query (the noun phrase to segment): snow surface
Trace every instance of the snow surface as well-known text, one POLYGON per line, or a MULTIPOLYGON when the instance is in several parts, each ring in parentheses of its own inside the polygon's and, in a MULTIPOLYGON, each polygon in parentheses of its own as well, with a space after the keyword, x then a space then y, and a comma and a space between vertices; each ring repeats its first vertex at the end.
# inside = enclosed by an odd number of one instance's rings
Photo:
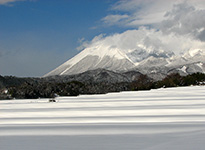
POLYGON ((186 69, 188 68, 185 66, 184 66, 180 69, 178 69, 185 73, 187 73, 186 69))
POLYGON ((186 87, 162 89, 147 91, 112 93, 104 95, 85 95, 77 97, 58 97, 56 103, 49 103, 48 99, 28 100, 10 100, 0 101, 0 149, 3 150, 204 150, 205 145, 204 141, 205 137, 205 86, 194 86, 190 87, 186 87))

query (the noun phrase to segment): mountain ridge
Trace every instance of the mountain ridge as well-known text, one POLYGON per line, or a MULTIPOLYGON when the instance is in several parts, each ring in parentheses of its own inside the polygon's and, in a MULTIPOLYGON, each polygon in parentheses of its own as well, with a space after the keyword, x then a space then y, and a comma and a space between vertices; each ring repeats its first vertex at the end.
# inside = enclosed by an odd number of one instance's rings
POLYGON ((124 72, 136 70, 143 74, 147 75, 155 80, 160 80, 171 72, 178 73, 181 75, 185 75, 197 72, 205 73, 205 51, 200 49, 190 50, 186 52, 180 56, 174 55, 174 53, 162 51, 156 52, 158 51, 147 51, 143 49, 127 50, 122 50, 115 47, 101 46, 98 45, 93 47, 87 48, 82 51, 78 54, 44 76, 45 77, 59 75, 73 75, 85 72, 91 70, 104 69, 116 72, 124 72), (159 75, 159 77, 156 76, 159 75))

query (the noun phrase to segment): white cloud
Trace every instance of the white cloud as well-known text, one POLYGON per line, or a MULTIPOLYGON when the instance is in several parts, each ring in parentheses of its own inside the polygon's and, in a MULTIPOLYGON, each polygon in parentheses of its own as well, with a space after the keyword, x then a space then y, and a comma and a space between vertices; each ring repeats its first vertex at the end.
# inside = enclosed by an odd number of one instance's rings
POLYGON ((125 14, 126 15, 109 15, 103 18, 102 19, 103 22, 108 25, 113 25, 117 23, 118 24, 120 24, 120 22, 124 22, 125 19, 129 18, 129 16, 125 14))
MULTIPOLYGON (((128 27, 137 27, 143 25, 150 25, 157 24, 166 19, 165 15, 167 11, 171 10, 173 5, 177 4, 182 3, 185 1, 183 0, 120 0, 111 7, 111 9, 115 14, 113 17, 113 19, 103 20, 105 24, 110 25, 118 25, 128 27), (117 16, 116 11, 118 12, 120 16, 127 15, 127 17, 119 20, 118 19, 119 16, 117 16), (114 22, 112 21, 115 20, 114 22)), ((194 6, 198 9, 200 9, 205 8, 205 1, 203 0, 186 0, 186 2, 194 6)), ((103 18, 105 18, 113 15, 111 10, 111 14, 110 14, 103 18)))
POLYGON ((184 3, 183 3, 175 5, 174 6, 172 10, 166 13, 166 15, 167 19, 162 22, 160 28, 165 34, 172 33, 183 35, 187 35, 187 34, 196 38, 204 41, 205 35, 205 24, 204 26, 205 18, 205 9, 198 9, 191 5, 186 2, 184 3))
MULTIPOLYGON (((112 6, 111 11, 112 9, 115 13, 117 11, 121 13, 129 14, 129 17, 125 18, 123 24, 122 22, 119 24, 117 21, 115 25, 120 25, 124 24, 122 25, 130 27, 135 27, 140 25, 151 24, 155 24, 160 22, 163 20, 165 11, 171 9, 171 7, 174 2, 175 1, 156 0, 121 0, 112 6)), ((109 22, 104 22, 107 23, 109 22)))
POLYGON ((78 51, 82 50, 88 47, 94 43, 96 43, 101 40, 105 37, 105 34, 101 34, 97 36, 96 36, 90 41, 85 40, 85 38, 82 38, 77 41, 80 43, 80 46, 76 48, 78 51))
POLYGON ((19 1, 26 1, 24 0, 0 0, 0 5, 10 5, 12 3, 19 1))
MULTIPOLYGON (((115 10, 115 14, 109 14, 101 20, 108 25, 112 25, 123 26, 129 29, 135 27, 137 28, 134 30, 128 30, 122 33, 117 33, 112 35, 106 36, 101 35, 96 37, 90 42, 85 42, 81 45, 83 48, 87 48, 99 46, 103 48, 103 46, 110 47, 114 47, 119 49, 125 52, 129 56, 130 53, 134 53, 143 57, 154 54, 158 55, 165 54, 173 54, 180 55, 190 50, 200 49, 205 51, 205 28, 204 24, 205 20, 205 1, 199 0, 189 0, 185 1, 181 0, 121 0, 112 6, 111 10, 115 10), (149 28, 145 27, 149 24, 149 28)), ((136 62, 137 60, 133 60, 136 62)))
MULTIPOLYGON (((189 50, 200 49, 201 49, 205 48, 205 43, 200 41, 196 40, 189 36, 184 36, 172 34, 167 34, 169 35, 164 34, 160 31, 153 29, 148 29, 144 27, 142 27, 137 30, 128 30, 122 33, 118 33, 108 36, 96 36, 90 43, 86 43, 85 48, 88 48, 95 49, 95 47, 102 47, 102 51, 104 46, 105 47, 116 48, 124 52, 129 56, 132 53, 138 54, 142 56, 143 57, 147 57, 150 55, 156 55, 160 56, 161 55, 168 54, 167 56, 173 53, 177 55, 178 55, 185 52, 189 50)), ((136 58, 131 58, 135 62, 139 61, 140 59, 138 55, 136 58)))

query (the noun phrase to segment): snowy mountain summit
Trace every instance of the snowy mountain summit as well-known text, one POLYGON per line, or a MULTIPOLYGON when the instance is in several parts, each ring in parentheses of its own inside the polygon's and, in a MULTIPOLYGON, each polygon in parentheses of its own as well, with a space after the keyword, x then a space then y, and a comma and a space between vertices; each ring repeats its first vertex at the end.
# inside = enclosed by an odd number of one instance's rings
POLYGON ((133 61, 124 53, 118 49, 117 48, 96 46, 97 47, 88 48, 84 50, 77 55, 49 73, 45 76, 60 75, 67 75, 76 74, 84 72, 88 70, 94 70, 100 68, 117 71, 125 71, 135 67, 135 65, 133 61))
POLYGON ((99 69, 99 68, 119 72, 124 72, 132 70, 136 70, 153 78, 156 78, 152 75, 154 74, 158 76, 159 74, 164 76, 170 73, 175 73, 177 72, 183 75, 185 75, 196 72, 201 72, 205 73, 205 50, 191 50, 187 52, 180 56, 178 56, 171 52, 160 50, 148 49, 142 45, 137 45, 135 49, 121 49, 115 46, 107 46, 98 44, 98 45, 93 46, 86 48, 77 55, 52 71, 45 75, 45 77, 49 76, 60 75, 71 75, 86 72, 84 71, 99 69))

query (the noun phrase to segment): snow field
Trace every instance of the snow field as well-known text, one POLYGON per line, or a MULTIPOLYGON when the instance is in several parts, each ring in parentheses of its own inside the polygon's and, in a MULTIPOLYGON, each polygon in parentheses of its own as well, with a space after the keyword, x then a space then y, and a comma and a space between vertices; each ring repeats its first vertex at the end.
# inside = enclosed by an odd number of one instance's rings
POLYGON ((204 149, 205 129, 205 86, 194 86, 190 87, 185 87, 161 89, 146 91, 111 93, 104 95, 84 95, 77 97, 58 97, 56 103, 49 103, 48 99, 28 100, 10 100, 0 101, 0 150, 32 149, 46 150, 83 149, 93 150, 95 149, 104 150, 108 149, 113 150, 125 149, 154 150, 174 149, 183 150, 195 149, 200 150, 204 149))

